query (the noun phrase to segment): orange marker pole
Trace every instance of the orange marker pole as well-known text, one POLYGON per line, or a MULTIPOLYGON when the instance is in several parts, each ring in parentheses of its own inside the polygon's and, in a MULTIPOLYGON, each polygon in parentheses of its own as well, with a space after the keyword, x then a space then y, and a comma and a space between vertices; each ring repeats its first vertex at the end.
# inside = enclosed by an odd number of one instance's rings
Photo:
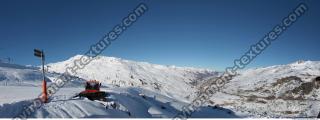
POLYGON ((42 67, 43 83, 42 89, 43 91, 43 99, 44 103, 47 103, 48 101, 47 87, 45 78, 44 63, 45 59, 44 56, 45 58, 44 53, 45 52, 41 51, 41 55, 42 67))
POLYGON ((47 87, 46 82, 47 81, 43 80, 42 91, 43 89, 43 102, 46 103, 48 102, 47 87))

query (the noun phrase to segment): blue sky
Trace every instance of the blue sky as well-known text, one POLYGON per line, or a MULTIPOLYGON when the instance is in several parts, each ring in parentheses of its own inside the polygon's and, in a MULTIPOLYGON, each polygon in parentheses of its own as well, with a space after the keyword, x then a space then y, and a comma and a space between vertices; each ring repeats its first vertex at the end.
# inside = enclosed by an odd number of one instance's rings
MULTIPOLYGON (((29 65, 39 65, 39 60, 33 56, 33 49, 36 48, 44 49, 47 55, 46 62, 56 62, 61 61, 78 54, 83 54, 107 32, 113 29, 115 25, 120 23, 123 18, 141 2, 145 3, 149 9, 142 17, 127 30, 108 48, 102 54, 108 56, 118 57, 131 60, 142 61, 159 64, 170 65, 198 67, 222 70, 226 67, 233 65, 233 60, 238 58, 246 52, 252 44, 257 42, 296 7, 302 0, 296 0, 191 0, 151 0, 146 1, 124 0, 0 0, 0 58, 12 57, 14 63, 29 65)), ((319 45, 320 7, 319 9, 320 1, 314 0, 305 1, 310 10, 283 34, 268 48, 251 63, 248 67, 258 67, 279 64, 285 64, 300 60, 320 60, 319 45)))

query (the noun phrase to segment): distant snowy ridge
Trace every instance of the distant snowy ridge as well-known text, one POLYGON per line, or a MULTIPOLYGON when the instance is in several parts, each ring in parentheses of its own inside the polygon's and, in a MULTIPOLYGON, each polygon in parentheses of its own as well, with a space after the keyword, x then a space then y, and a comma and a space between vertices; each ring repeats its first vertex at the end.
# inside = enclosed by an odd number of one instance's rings
MULTIPOLYGON (((0 86, 41 86, 42 84, 42 75, 41 71, 39 67, 29 66, 25 66, 16 64, 4 63, 0 63, 0 86)), ((84 80, 80 78, 74 77, 76 76, 70 76, 74 78, 71 82, 66 84, 67 87, 75 86, 79 87, 83 84, 84 80)), ((62 74, 56 73, 54 73, 46 72, 46 79, 48 83, 53 82, 62 74)))
POLYGON ((37 68, 33 67, 29 67, 15 64, 4 63, 0 63, 0 85, 6 85, 4 86, 11 85, 31 85, 31 86, 39 84, 41 84, 36 81, 38 81, 42 79, 41 74, 42 73, 38 72, 37 68))

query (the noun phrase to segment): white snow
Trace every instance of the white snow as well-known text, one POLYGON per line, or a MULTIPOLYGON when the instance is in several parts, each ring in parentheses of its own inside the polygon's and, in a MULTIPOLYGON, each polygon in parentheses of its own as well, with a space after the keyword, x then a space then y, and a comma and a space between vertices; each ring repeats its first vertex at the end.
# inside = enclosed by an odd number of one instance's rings
MULTIPOLYGON (((167 66, 152 64, 144 62, 138 62, 126 60, 121 59, 112 57, 98 56, 83 69, 77 70, 77 76, 88 80, 92 79, 102 81, 103 85, 108 85, 112 84, 117 85, 121 87, 129 87, 127 86, 136 87, 141 87, 150 90, 159 92, 165 95, 180 99, 186 97, 195 91, 195 87, 191 86, 192 82, 196 82, 209 76, 215 76, 219 73, 211 70, 191 68, 189 66, 188 68, 171 66, 167 66)), ((50 71, 61 73, 65 72, 65 69, 73 65, 75 60, 80 59, 81 55, 77 55, 65 61, 56 63, 48 64, 50 67, 50 71)))
POLYGON ((263 68, 251 69, 246 70, 239 72, 239 74, 227 84, 224 86, 223 93, 219 93, 219 96, 238 96, 231 98, 221 98, 217 101, 215 99, 211 99, 216 102, 220 102, 223 105, 225 101, 225 107, 229 108, 235 111, 240 111, 247 112, 248 116, 259 117, 316 117, 320 109, 319 108, 319 103, 318 101, 320 98, 319 94, 320 90, 316 87, 315 82, 313 82, 315 78, 320 76, 320 62, 316 61, 298 61, 287 65, 277 65, 263 68))
MULTIPOLYGON (((151 64, 151 63, 130 61, 112 57, 99 56, 83 69, 79 71, 77 75, 72 76, 73 80, 51 97, 49 103, 45 104, 30 115, 31 118, 164 118, 170 118, 180 112, 182 107, 194 99, 201 83, 205 83, 207 79, 217 77, 220 73, 212 70, 151 64), (85 80, 91 80, 94 79, 102 82, 104 87, 100 90, 105 91, 110 95, 107 98, 108 102, 95 101, 91 101, 87 99, 76 99, 71 97, 84 90, 83 84, 85 80)), ((286 65, 278 65, 241 71, 235 78, 225 85, 223 90, 213 95, 208 103, 199 108, 191 117, 200 118, 226 118, 249 117, 315 117, 319 111, 319 88, 314 81, 315 78, 320 76, 320 62, 312 61, 299 61, 286 65)), ((17 115, 41 93, 41 72, 37 67, 0 63, 0 118, 11 118, 17 115)), ((82 55, 77 55, 65 61, 45 65, 50 66, 46 78, 50 85, 68 66, 72 66, 74 60, 79 59, 82 55)))
MULTIPOLYGON (((50 102, 45 104, 27 117, 34 118, 124 118, 167 118, 174 117, 180 111, 182 106, 187 105, 188 99, 184 98, 195 90, 189 82, 209 76, 218 74, 216 72, 204 69, 186 68, 171 66, 165 66, 146 63, 123 60, 117 58, 105 57, 100 57, 87 66, 88 67, 81 71, 79 76, 75 76, 73 81, 66 88, 62 88, 50 98, 50 102), (101 91, 106 91, 109 95, 107 98, 108 102, 95 101, 91 101, 87 99, 75 99, 71 97, 83 90, 83 80, 95 79, 103 82, 104 87, 101 91), (119 81, 123 81, 133 83, 133 85, 125 83, 119 86, 110 80, 119 81), (141 81, 145 82, 143 85, 141 81)), ((0 69, 3 71, 0 73, 2 85, 0 87, 0 118, 10 118, 21 114, 24 108, 28 106, 41 92, 41 74, 38 68, 34 67, 8 64, 1 64, 0 69)), ((59 76, 68 63, 81 56, 76 56, 68 60, 60 63, 49 64, 50 70, 46 78, 49 83, 54 82, 53 80, 59 76)), ((203 108, 207 110, 199 116, 199 112, 196 117, 237 117, 227 109, 218 110, 203 108)))

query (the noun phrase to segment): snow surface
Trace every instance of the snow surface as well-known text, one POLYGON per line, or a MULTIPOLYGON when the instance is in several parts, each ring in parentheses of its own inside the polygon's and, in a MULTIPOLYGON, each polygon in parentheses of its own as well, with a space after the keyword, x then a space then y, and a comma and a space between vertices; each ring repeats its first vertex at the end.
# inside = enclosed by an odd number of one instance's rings
MULTIPOLYGON (((108 85, 113 84, 122 87, 141 87, 149 90, 156 91, 168 96, 178 99, 184 98, 186 101, 191 98, 192 93, 196 90, 191 84, 196 84, 196 82, 210 76, 217 76, 218 72, 206 69, 186 68, 183 67, 167 66, 152 64, 144 62, 138 62, 126 60, 121 59, 112 57, 98 56, 83 69, 78 70, 76 76, 89 80, 92 79, 101 81, 104 85, 108 85)), ((67 67, 73 66, 75 60, 80 59, 83 55, 77 55, 65 61, 56 63, 48 64, 50 67, 50 71, 58 72, 59 73, 63 73, 67 67)))
MULTIPOLYGON (((60 89, 57 93, 50 98, 50 102, 45 104, 27 117, 34 118, 167 118, 174 117, 177 113, 181 111, 182 106, 187 105, 188 100, 184 97, 194 91, 191 81, 218 74, 217 72, 203 69, 177 67, 157 65, 146 63, 123 60, 117 58, 105 57, 101 57, 92 63, 77 76, 73 76, 74 80, 65 88, 60 89), (108 102, 95 101, 91 101, 87 99, 71 98, 76 94, 83 90, 83 81, 86 79, 96 79, 102 81, 104 86, 101 91, 106 91, 109 95, 107 98, 108 102), (121 85, 110 82, 110 79, 114 79, 114 81, 131 81, 134 85, 121 83, 121 85), (105 61, 114 61, 109 63, 105 61)), ((37 67, 23 66, 2 63, 0 66, 1 71, 0 74, 2 84, 0 87, 0 118, 11 118, 20 115, 24 108, 31 104, 32 100, 38 97, 41 92, 41 75, 40 71, 37 67)), ((214 108, 204 107, 190 117, 238 117, 234 113, 227 109, 222 108, 218 109, 214 108)), ((66 61, 47 65, 51 67, 47 75, 47 81, 52 82, 60 75, 69 62, 81 56, 76 56, 66 61)))
POLYGON ((224 86, 223 92, 214 96, 234 96, 230 98, 218 98, 221 105, 233 110, 238 111, 247 112, 248 116, 257 117, 316 117, 320 110, 319 105, 319 98, 320 100, 319 91, 319 83, 315 82, 315 78, 320 77, 320 62, 316 61, 299 61, 286 65, 278 65, 262 68, 250 69, 239 72, 237 76, 224 86))
MULTIPOLYGON (((62 88, 59 92, 52 97, 49 103, 45 104, 40 108, 30 115, 29 118, 168 118, 173 117, 180 111, 182 106, 188 104, 156 93, 138 88, 122 88, 102 89, 107 92, 111 95, 107 97, 109 101, 115 102, 117 107, 113 108, 100 101, 93 101, 86 99, 78 99, 71 97, 81 89, 78 88, 62 88), (142 98, 141 94, 146 95, 142 98)), ((18 93, 24 91, 28 91, 27 95, 24 96, 20 96, 20 100, 16 98, 11 96, 11 98, 14 98, 16 102, 1 101, 0 108, 0 117, 5 118, 11 118, 19 115, 25 106, 31 103, 32 97, 36 97, 39 91, 36 87, 20 87, 20 90, 12 91, 18 93)), ((226 109, 213 109, 206 107, 195 113, 192 117, 237 117, 235 114, 226 109)), ((2 86, 1 89, 10 90, 13 88, 9 87, 2 86)))
MULTIPOLYGON (((181 108, 191 102, 197 96, 197 91, 202 83, 206 83, 210 78, 214 78, 221 74, 220 72, 204 69, 159 65, 141 62, 130 61, 112 57, 99 56, 75 75, 71 76, 73 80, 51 97, 49 103, 45 104, 30 115, 31 118, 169 118, 181 111, 181 108), (100 80, 103 84, 102 91, 106 91, 109 95, 107 98, 108 102, 95 101, 91 101, 87 99, 76 99, 71 97, 83 90, 83 82, 90 79, 100 80)), ((299 61, 286 65, 277 65, 268 67, 251 69, 241 71, 229 82, 224 86, 222 91, 218 92, 212 96, 209 102, 199 108, 191 117, 202 118, 211 118, 264 117, 315 117, 319 111, 319 93, 320 84, 314 79, 320 76, 320 62, 314 61, 299 61)), ((4 63, 0 63, 0 118, 9 118, 14 117, 19 114, 26 105, 30 104, 33 99, 37 98, 41 91, 41 73, 38 67, 26 66, 4 63)), ((65 61, 45 65, 50 66, 47 75, 47 81, 51 84, 68 66, 72 66, 74 60, 79 59, 82 55, 77 55, 65 61)))

